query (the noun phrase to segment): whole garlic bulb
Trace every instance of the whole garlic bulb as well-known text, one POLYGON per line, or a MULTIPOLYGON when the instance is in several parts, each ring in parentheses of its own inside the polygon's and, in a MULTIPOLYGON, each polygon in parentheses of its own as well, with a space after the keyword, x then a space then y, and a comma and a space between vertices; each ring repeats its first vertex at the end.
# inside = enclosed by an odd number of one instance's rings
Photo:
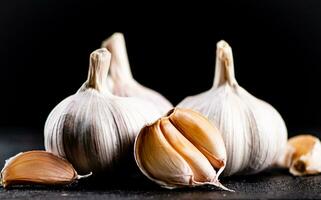
POLYGON ((244 89, 238 85, 234 75, 234 67, 232 51, 231 47, 224 41, 217 42, 215 79, 213 87, 208 91, 185 99, 177 106, 195 109, 208 117, 211 121, 217 125, 223 136, 227 151, 227 164, 223 175, 255 173, 259 172, 272 165, 278 158, 284 150, 287 140, 287 132, 285 124, 279 113, 273 107, 267 103, 254 97, 244 89))
POLYGON ((162 115, 169 111, 173 106, 167 99, 157 92, 141 85, 134 79, 131 72, 127 54, 125 41, 124 37, 122 33, 115 33, 107 39, 102 43, 102 47, 106 48, 111 52, 112 56, 110 70, 110 77, 109 82, 111 86, 112 93, 119 96, 128 97, 134 96, 151 102, 156 105, 162 115))
POLYGON ((46 150, 64 158, 71 162, 77 171, 81 173, 87 173, 92 171, 95 174, 107 174, 119 166, 120 162, 124 161, 126 156, 131 156, 134 140, 142 127, 148 123, 152 122, 160 116, 156 108, 148 102, 132 97, 118 97, 111 94, 108 89, 107 84, 107 78, 111 55, 105 48, 94 51, 90 56, 90 63, 87 81, 83 85, 76 94, 70 96, 65 99, 54 108, 48 117, 45 126, 44 134, 46 150))

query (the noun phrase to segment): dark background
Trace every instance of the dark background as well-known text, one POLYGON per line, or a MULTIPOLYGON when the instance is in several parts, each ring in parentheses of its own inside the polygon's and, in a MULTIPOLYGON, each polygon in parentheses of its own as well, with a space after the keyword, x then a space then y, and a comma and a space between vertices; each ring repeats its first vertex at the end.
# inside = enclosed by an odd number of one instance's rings
POLYGON ((233 47, 236 76, 239 84, 257 97, 269 102, 280 112, 287 124, 290 135, 308 132, 316 134, 321 127, 320 69, 321 65, 321 1, 240 1, 215 1, 207 4, 182 2, 176 5, 172 3, 130 4, 125 2, 97 1, 80 2, 74 1, 0 1, 0 83, 1 87, 0 106, 0 127, 23 127, 36 129, 41 133, 47 116, 53 107, 63 99, 77 91, 87 76, 89 53, 100 47, 101 41, 116 31, 123 32, 126 39, 129 57, 134 77, 142 84, 158 91, 168 98, 174 104, 180 102, 183 98, 209 89, 213 83, 216 42, 223 38, 233 47))

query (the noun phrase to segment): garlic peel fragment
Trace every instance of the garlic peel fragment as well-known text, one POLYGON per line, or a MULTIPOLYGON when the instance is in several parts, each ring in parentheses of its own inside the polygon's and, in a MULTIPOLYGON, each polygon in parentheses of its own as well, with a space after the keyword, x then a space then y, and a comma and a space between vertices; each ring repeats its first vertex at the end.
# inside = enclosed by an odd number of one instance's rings
POLYGON ((5 188, 12 185, 23 184, 34 184, 57 185, 64 185, 69 184, 79 179, 89 177, 91 173, 87 175, 83 176, 78 175, 72 165, 65 160, 50 153, 43 151, 28 151, 16 155, 7 160, 5 165, 1 172, 1 183, 5 188))
POLYGON ((166 98, 157 92, 153 90, 143 86, 134 79, 132 75, 128 58, 127 53, 124 35, 121 33, 115 33, 108 38, 102 43, 102 47, 107 48, 111 52, 112 56, 111 61, 110 72, 108 77, 108 81, 112 92, 114 95, 126 97, 135 97, 143 99, 150 102, 154 104, 162 115, 169 111, 173 106, 166 98))
POLYGON ((136 138, 134 148, 134 152, 136 162, 141 171, 150 179, 164 187, 168 188, 172 188, 188 186, 190 187, 204 185, 214 185, 223 189, 230 190, 219 183, 218 179, 219 173, 215 172, 217 168, 220 173, 224 169, 226 157, 225 148, 221 135, 214 131, 217 131, 206 119, 199 116, 199 113, 190 110, 177 108, 167 114, 169 116, 163 117, 152 124, 144 127, 136 138), (223 165, 217 165, 217 161, 213 166, 208 158, 209 154, 213 158, 221 158, 223 165), (203 153, 208 146, 210 147, 206 154, 203 153), (214 147, 215 143, 220 145, 214 147), (208 137, 211 133, 213 137, 208 137), (217 148, 221 148, 218 152, 217 148))

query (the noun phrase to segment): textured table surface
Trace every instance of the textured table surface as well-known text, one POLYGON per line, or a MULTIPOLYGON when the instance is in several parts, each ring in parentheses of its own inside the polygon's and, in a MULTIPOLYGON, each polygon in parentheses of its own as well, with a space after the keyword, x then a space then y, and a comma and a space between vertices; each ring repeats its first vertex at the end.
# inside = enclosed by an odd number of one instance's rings
MULTIPOLYGON (((221 181, 224 185, 236 191, 235 193, 229 192, 221 191, 211 187, 205 187, 189 189, 179 189, 171 190, 163 189, 152 183, 143 177, 138 177, 126 180, 120 182, 116 182, 106 179, 99 181, 89 180, 82 180, 69 186, 61 187, 28 186, 11 188, 7 190, 0 188, 0 199, 81 199, 310 199, 321 199, 321 175, 317 176, 296 177, 290 176, 286 170, 270 170, 259 174, 248 176, 242 176, 226 178, 222 178, 221 181)), ((1 130, 0 139, 0 161, 3 165, 5 159, 19 152, 34 149, 43 149, 42 138, 40 134, 34 134, 35 131, 21 129, 17 130, 9 129, 7 130, 1 130)))

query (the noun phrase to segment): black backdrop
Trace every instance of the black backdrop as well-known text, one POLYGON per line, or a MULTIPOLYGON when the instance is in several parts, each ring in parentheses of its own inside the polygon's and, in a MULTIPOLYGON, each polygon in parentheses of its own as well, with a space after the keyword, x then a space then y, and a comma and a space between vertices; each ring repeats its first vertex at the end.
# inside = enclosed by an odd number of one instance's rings
POLYGON ((239 84, 256 96, 267 101, 277 108, 285 120, 291 135, 308 131, 317 132, 321 127, 321 107, 320 86, 321 62, 320 58, 321 48, 321 1, 253 1, 215 1, 210 4, 182 3, 173 5, 173 3, 131 4, 124 2, 113 3, 109 1, 90 1, 86 2, 68 1, 32 0, 28 1, 0 1, 0 82, 1 86, 0 109, 0 127, 29 127, 41 130, 51 109, 64 98, 74 93, 86 79, 88 66, 88 54, 100 46, 101 41, 116 31, 123 32, 126 38, 129 57, 134 77, 141 83, 160 92, 175 104, 187 96, 205 91, 211 87, 214 73, 215 48, 217 40, 224 39, 233 47, 235 60, 236 76, 239 84))

